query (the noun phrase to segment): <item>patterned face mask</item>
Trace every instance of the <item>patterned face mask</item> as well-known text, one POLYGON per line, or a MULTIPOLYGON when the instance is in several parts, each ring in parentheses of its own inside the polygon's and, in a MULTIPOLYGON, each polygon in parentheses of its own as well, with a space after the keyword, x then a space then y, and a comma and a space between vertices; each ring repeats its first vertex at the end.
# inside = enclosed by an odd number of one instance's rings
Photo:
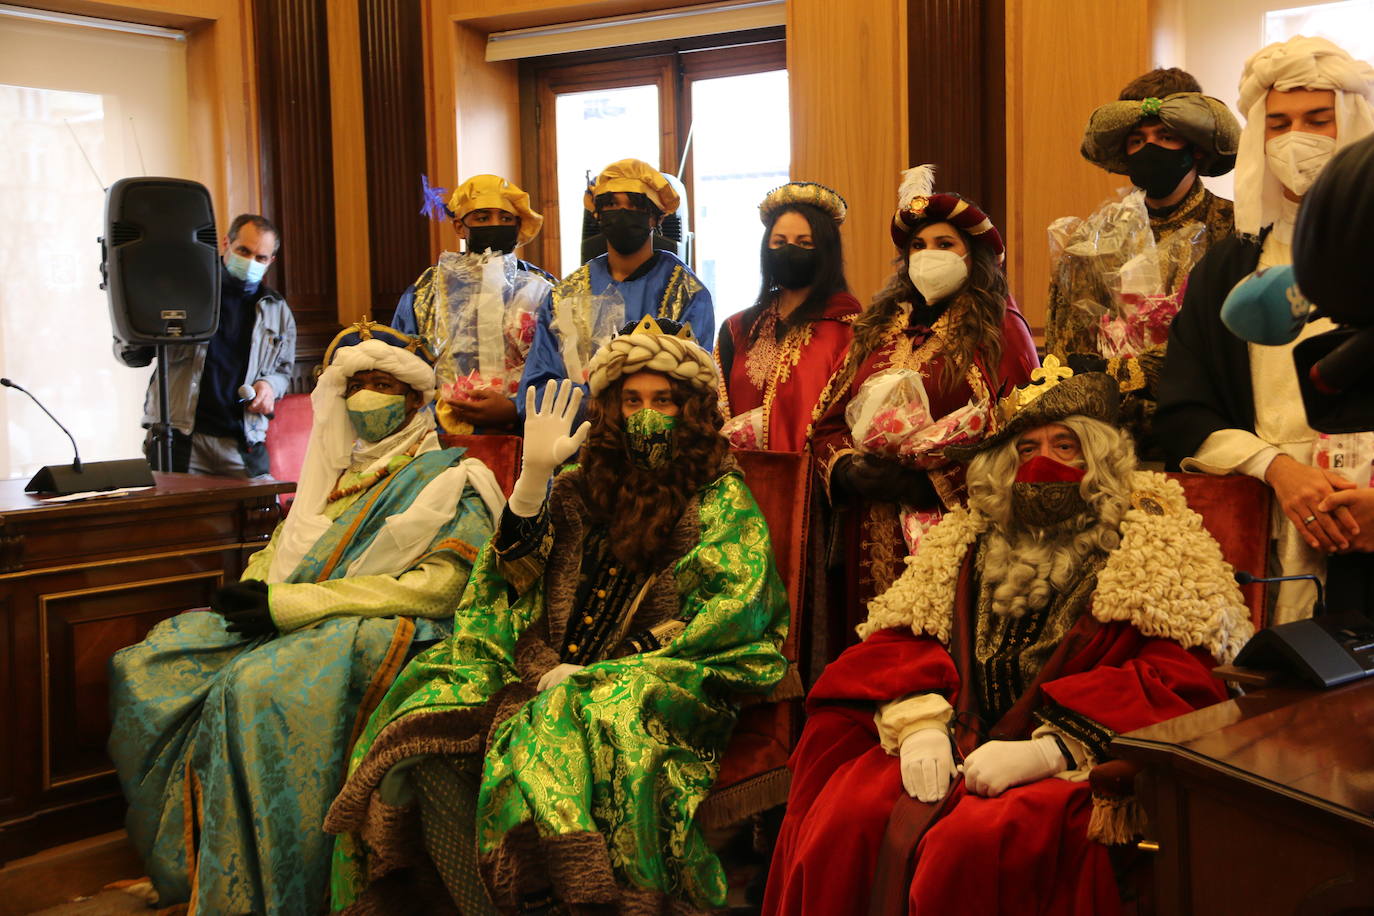
POLYGON ((377 442, 396 431, 406 419, 406 395, 389 395, 367 389, 363 389, 348 397, 345 402, 349 418, 358 437, 370 442, 377 442))
POLYGON ((668 416, 651 408, 642 408, 625 420, 626 449, 630 461, 635 467, 648 471, 660 470, 672 460, 675 440, 674 433, 678 418, 668 416))
POLYGON ((1080 482, 1086 474, 1083 469, 1067 465, 1044 456, 1036 455, 1020 467, 1013 484, 1012 503, 1013 516, 1022 525, 1035 528, 1046 528, 1088 511, 1088 505, 1081 492, 1080 482))

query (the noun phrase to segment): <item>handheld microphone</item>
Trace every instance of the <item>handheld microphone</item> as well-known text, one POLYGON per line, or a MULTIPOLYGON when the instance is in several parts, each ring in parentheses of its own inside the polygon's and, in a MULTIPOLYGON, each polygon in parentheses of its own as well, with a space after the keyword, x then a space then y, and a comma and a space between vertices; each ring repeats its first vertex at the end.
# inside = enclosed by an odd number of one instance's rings
POLYGON ((1221 310, 1221 320, 1230 331, 1242 340, 1268 346, 1284 345, 1296 339, 1305 324, 1313 318, 1314 307, 1297 285, 1291 264, 1277 267, 1260 269, 1240 281, 1227 296, 1221 310))
POLYGON ((1248 572, 1241 570, 1234 570, 1234 580, 1241 585, 1246 585, 1254 583, 1264 583, 1305 580, 1311 580, 1316 586, 1318 597, 1313 609, 1313 616, 1318 616, 1326 612, 1326 608, 1322 583, 1314 574, 1307 574, 1270 577, 1258 577, 1248 572))
MULTIPOLYGON (((1324 346, 1328 341, 1336 344, 1333 349, 1316 359, 1308 370, 1308 377, 1318 392, 1329 396, 1343 393, 1368 376, 1374 363, 1374 325, 1360 330, 1348 329, 1331 332, 1327 335, 1320 335, 1324 346)), ((1318 356, 1322 344, 1304 348, 1304 355, 1318 356)))
POLYGON ((82 473, 82 466, 76 441, 70 432, 33 394, 23 387, 15 383, 10 378, 0 378, 0 386, 13 388, 22 392, 32 399, 37 406, 67 435, 73 446, 74 458, 72 465, 73 472, 82 473))
POLYGON ((245 385, 238 386, 237 393, 240 403, 253 400, 256 396, 256 392, 251 386, 245 385))

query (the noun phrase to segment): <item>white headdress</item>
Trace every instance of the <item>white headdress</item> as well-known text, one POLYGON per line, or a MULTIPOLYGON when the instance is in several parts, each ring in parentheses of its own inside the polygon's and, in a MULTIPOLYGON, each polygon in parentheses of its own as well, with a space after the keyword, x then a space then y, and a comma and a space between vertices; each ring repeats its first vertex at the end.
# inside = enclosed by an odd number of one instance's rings
POLYGON ((1369 104, 1374 97, 1374 69, 1326 39, 1297 36, 1285 42, 1271 44, 1252 55, 1245 64, 1240 83, 1238 107, 1247 120, 1241 134, 1235 172, 1235 225, 1238 233, 1255 236, 1266 226, 1272 224, 1280 212, 1283 188, 1266 166, 1265 135, 1266 98, 1269 90, 1289 91, 1298 89, 1335 90, 1336 150, 1374 132, 1374 111, 1369 104))

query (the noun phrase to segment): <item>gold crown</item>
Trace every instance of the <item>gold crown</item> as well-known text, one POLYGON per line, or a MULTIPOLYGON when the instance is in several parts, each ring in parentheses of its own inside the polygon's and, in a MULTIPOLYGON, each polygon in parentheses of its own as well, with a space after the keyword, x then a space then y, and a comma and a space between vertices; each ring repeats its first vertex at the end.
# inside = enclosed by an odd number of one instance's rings
POLYGON ((1030 381, 1024 385, 1014 389, 999 402, 997 413, 1004 424, 1021 411, 1058 384, 1072 377, 1074 373, 1072 369, 1062 364, 1056 355, 1050 354, 1045 357, 1041 367, 1035 369, 1031 372, 1030 381))
POLYGON ((315 374, 317 378, 331 362, 335 351, 347 337, 355 335, 361 340, 367 340, 384 335, 394 340, 386 342, 413 353, 432 367, 437 359, 423 335, 411 335, 367 318, 363 318, 340 331, 327 347, 320 365, 316 367, 315 374))
POLYGON ((761 221, 766 225, 770 224, 773 214, 781 208, 790 204, 808 204, 817 207, 828 214, 838 224, 842 224, 847 216, 847 203, 839 193, 828 187, 814 182, 792 182, 770 190, 759 206, 761 221))
POLYGON ((696 338, 692 332, 690 323, 684 322, 676 333, 668 334, 659 328, 656 320, 652 315, 646 314, 640 321, 629 333, 634 334, 643 334, 653 336, 671 336, 690 341, 696 342, 696 338))

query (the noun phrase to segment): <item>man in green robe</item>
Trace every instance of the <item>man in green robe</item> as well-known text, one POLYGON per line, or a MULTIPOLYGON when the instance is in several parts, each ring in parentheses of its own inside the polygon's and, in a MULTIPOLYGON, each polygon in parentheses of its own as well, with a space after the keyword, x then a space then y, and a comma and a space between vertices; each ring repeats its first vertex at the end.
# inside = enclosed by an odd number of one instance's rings
POLYGON ((116 653, 111 662, 112 731, 109 746, 129 807, 126 827, 164 906, 189 900, 191 913, 303 914, 323 912, 327 908, 330 838, 322 831, 323 816, 345 775, 349 749, 367 717, 408 657, 448 635, 452 608, 462 593, 478 550, 488 539, 503 501, 492 472, 457 449, 440 449, 431 412, 420 408, 434 396, 434 372, 415 339, 368 322, 346 329, 330 346, 313 398, 313 426, 296 501, 266 548, 252 556, 242 579, 213 593, 210 611, 191 611, 159 623, 142 642, 116 653))
POLYGON ((694 815, 712 788, 743 697, 767 694, 785 673, 786 595, 775 570, 767 526, 721 435, 712 358, 674 321, 646 318, 609 342, 590 362, 591 420, 571 432, 582 395, 569 383, 547 386, 539 410, 527 390, 524 466, 492 542, 479 557, 449 640, 414 659, 385 697, 355 747, 348 782, 330 810, 325 829, 340 833, 334 860, 334 905, 355 912, 383 912, 399 903, 421 911, 422 875, 436 872, 462 912, 694 912, 724 905, 726 878, 694 815), (548 480, 580 446, 579 464, 548 480))

